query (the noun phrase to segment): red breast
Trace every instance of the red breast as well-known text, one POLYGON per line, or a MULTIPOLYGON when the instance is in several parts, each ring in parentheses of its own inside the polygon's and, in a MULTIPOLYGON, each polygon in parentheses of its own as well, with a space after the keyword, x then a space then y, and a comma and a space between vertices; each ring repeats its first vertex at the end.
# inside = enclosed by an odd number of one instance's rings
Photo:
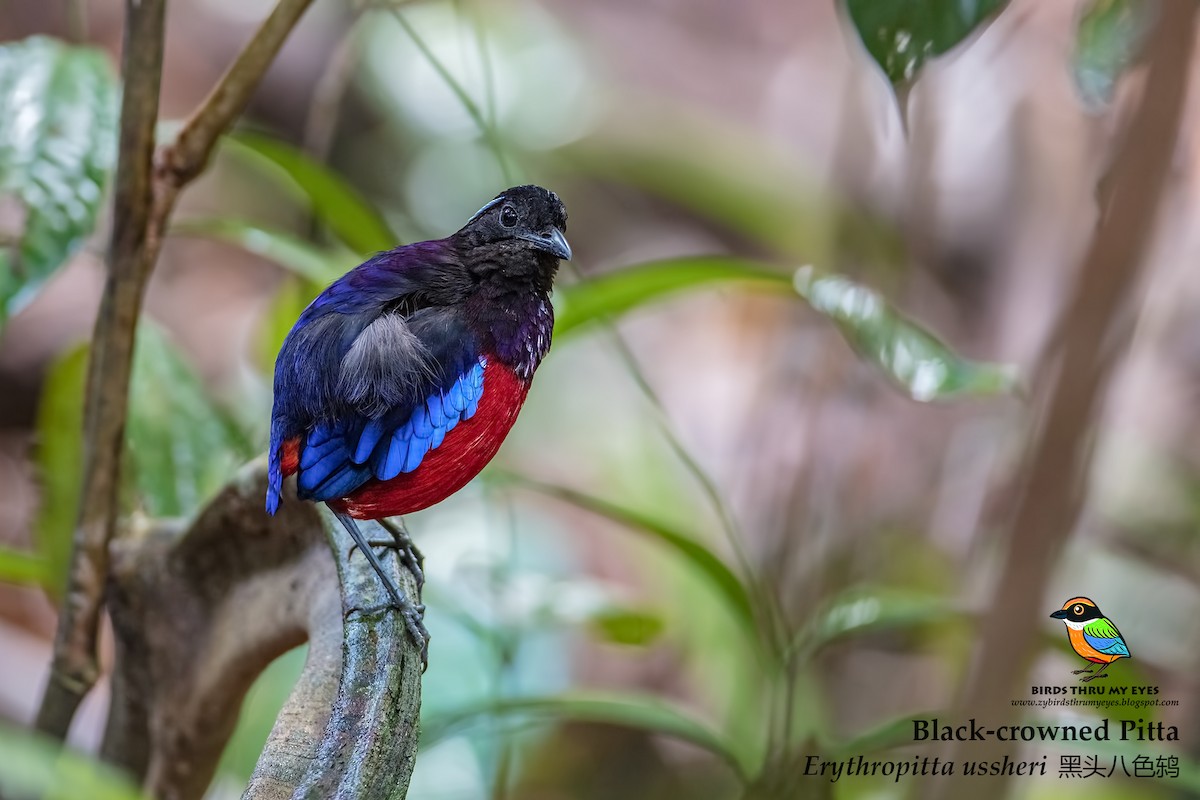
POLYGON ((426 454, 419 467, 411 473, 403 473, 389 481, 370 480, 346 498, 327 502, 332 509, 360 519, 371 519, 408 514, 432 506, 462 488, 492 460, 512 427, 527 395, 530 384, 494 358, 490 358, 484 372, 483 392, 475 415, 459 424, 447 434, 440 446, 426 454))

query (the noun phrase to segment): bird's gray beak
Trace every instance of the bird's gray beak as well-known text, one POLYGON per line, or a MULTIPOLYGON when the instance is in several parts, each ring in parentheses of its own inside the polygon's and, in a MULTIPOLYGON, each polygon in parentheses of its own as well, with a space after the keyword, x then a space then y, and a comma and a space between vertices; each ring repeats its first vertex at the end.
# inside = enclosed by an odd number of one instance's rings
POLYGON ((560 259, 569 261, 572 257, 572 251, 563 233, 556 227, 552 227, 539 234, 528 234, 520 237, 530 242, 537 248, 553 255, 560 259))
POLYGON ((1059 610, 1050 614, 1050 617, 1057 619, 1065 619, 1068 615, 1067 611, 1063 610, 1059 610))

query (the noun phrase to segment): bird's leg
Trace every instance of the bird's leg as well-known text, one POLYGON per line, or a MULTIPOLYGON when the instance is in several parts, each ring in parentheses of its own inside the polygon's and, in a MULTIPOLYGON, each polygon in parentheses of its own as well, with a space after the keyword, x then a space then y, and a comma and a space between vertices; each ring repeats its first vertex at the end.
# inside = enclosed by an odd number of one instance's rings
MULTIPOLYGON (((385 540, 373 539, 367 540, 367 544, 372 547, 384 548, 396 551, 402 565, 406 567, 414 577, 417 583, 418 589, 422 589, 425 582, 425 577, 423 572, 424 560, 423 554, 418 550, 412 540, 402 519, 397 522, 389 518, 381 518, 377 520, 391 535, 391 539, 385 540)), ((351 546, 351 555, 357 546, 357 543, 351 546)))
POLYGON ((1075 675, 1086 673, 1091 673, 1093 668, 1089 667, 1085 669, 1073 670, 1071 674, 1077 674, 1075 675))
POLYGON ((1108 678, 1107 674, 1102 674, 1109 664, 1110 662, 1102 665, 1099 668, 1095 673, 1081 679, 1082 681, 1086 682, 1099 677, 1108 678))
POLYGON ((424 557, 414 544, 402 517, 394 518, 382 518, 378 521, 393 537, 392 547, 396 550, 401 561, 412 573, 417 583, 419 589, 424 587, 425 579, 423 571, 424 563, 424 557))
POLYGON ((427 667, 429 634, 423 623, 424 606, 411 601, 387 572, 357 525, 354 519, 345 514, 337 513, 336 516, 354 540, 357 546, 363 553, 381 580, 392 601, 392 606, 402 613, 408 633, 420 650, 423 665, 427 667))
MULTIPOLYGON (((424 557, 414 544, 402 518, 381 518, 377 520, 390 534, 391 538, 386 540, 376 539, 366 540, 371 547, 390 549, 396 551, 401 560, 402 564, 409 568, 420 586, 424 585, 424 577, 423 573, 424 557)), ((357 543, 351 546, 351 552, 358 547, 357 543)))

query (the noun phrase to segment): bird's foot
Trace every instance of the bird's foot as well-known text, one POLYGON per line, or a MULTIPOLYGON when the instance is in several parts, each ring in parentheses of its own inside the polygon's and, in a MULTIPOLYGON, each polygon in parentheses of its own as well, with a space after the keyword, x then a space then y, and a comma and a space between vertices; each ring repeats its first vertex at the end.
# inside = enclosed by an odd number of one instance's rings
MULTIPOLYGON (((374 611, 389 608, 398 610, 404 619, 407 632, 420 651, 423 670, 428 666, 428 648, 430 636, 423 623, 424 606, 409 599, 390 573, 383 565, 374 550, 374 543, 365 538, 352 517, 338 513, 337 517, 368 561, 377 575, 391 599, 390 603, 369 610, 374 611)), ((418 585, 418 593, 423 582, 423 575, 420 569, 420 556, 407 540, 407 536, 405 531, 396 541, 383 543, 393 546, 400 551, 400 561, 408 565, 418 585)), ((384 526, 396 537, 395 528, 389 525, 384 526)), ((350 609, 361 611, 365 609, 350 609)))
POLYGON ((420 652, 423 673, 428 665, 429 644, 431 637, 423 622, 425 604, 413 603, 401 594, 402 601, 398 603, 394 601, 379 605, 360 608, 351 608, 346 613, 346 619, 356 613, 364 615, 369 615, 392 611, 399 611, 405 622, 407 633, 420 652))
MULTIPOLYGON (((409 540, 400 541, 393 539, 383 540, 379 539, 367 540, 368 546, 396 552, 402 566, 408 569, 415 579, 418 591, 424 588, 425 578, 423 571, 423 556, 409 540)), ((352 544, 349 552, 350 556, 358 548, 356 544, 352 544)))
POLYGON ((392 535, 392 541, 379 543, 371 542, 372 546, 380 546, 395 550, 402 564, 410 571, 417 583, 418 590, 423 588, 425 581, 423 569, 424 565, 424 556, 415 546, 402 519, 397 522, 387 518, 383 518, 378 521, 392 535))
POLYGON ((1090 681, 1096 678, 1107 678, 1109 674, 1105 673, 1098 673, 1090 675, 1080 679, 1081 681, 1086 682, 1090 681))
POLYGON ((1078 675, 1079 674, 1090 673, 1093 671, 1090 669, 1081 669, 1077 670, 1072 670, 1072 674, 1078 675))

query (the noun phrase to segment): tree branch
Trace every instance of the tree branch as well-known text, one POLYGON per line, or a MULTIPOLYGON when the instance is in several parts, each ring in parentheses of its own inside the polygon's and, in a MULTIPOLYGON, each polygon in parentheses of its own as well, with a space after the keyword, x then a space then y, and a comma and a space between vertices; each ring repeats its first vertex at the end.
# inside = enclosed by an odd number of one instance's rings
MULTIPOLYGON (((1112 189, 1101 193, 1099 222, 1060 325, 1061 344, 1047 352, 1052 367, 1041 370, 1043 409, 1023 472, 1023 487, 1008 531, 1006 556, 1000 580, 981 628, 983 635, 973 669, 964 688, 960 709, 995 726, 1011 722, 1016 711, 1009 702, 1026 683, 1027 668, 1036 652, 1038 633, 1046 615, 1044 590, 1084 502, 1092 452, 1093 428, 1117 362, 1129 344, 1136 316, 1138 280, 1155 225, 1179 131, 1191 61, 1197 11, 1195 0, 1167 0, 1162 5, 1148 48, 1150 68, 1144 93, 1108 176, 1101 182, 1112 189)), ((979 783, 966 778, 975 797, 999 797, 1006 790, 1005 779, 979 783)), ((970 751, 970 759, 993 760, 1008 752, 1004 745, 975 743, 970 751)), ((937 783, 940 797, 959 797, 969 790, 956 779, 937 783)), ((954 746, 949 757, 961 760, 967 746, 954 746)))
POLYGON ((162 237, 180 190, 203 170, 219 137, 243 109, 284 40, 311 0, 281 0, 199 109, 157 159, 152 159, 163 53, 164 0, 128 0, 122 68, 124 85, 119 158, 114 197, 114 222, 108 257, 109 270, 94 333, 86 391, 84 491, 50 674, 37 719, 38 729, 64 739, 75 711, 97 677, 96 638, 108 566, 108 547, 114 536, 119 503, 119 481, 136 328, 146 285, 161 249, 162 237))
MULTIPOLYGON (((377 606, 382 591, 376 576, 361 554, 352 558, 343 530, 329 512, 291 498, 273 518, 261 512, 267 472, 262 461, 248 466, 202 512, 187 529, 165 529, 115 543, 110 607, 118 649, 111 710, 101 754, 138 775, 150 796, 175 800, 202 798, 236 722, 239 707, 252 682, 275 657, 308 639, 310 646, 304 671, 279 717, 244 797, 258 800, 311 797, 374 800, 404 796, 415 760, 422 664, 398 614, 352 615, 350 609, 377 606)), ((389 559, 394 576, 410 597, 419 597, 412 576, 389 559)))
POLYGON ((96 641, 104 587, 108 570, 108 545, 115 527, 121 458, 124 445, 124 428, 136 324, 143 296, 138 266, 145 248, 152 207, 152 160, 162 64, 165 0, 128 0, 122 66, 124 89, 120 122, 119 157, 114 197, 116 210, 108 255, 109 268, 94 333, 86 386, 85 465, 79 520, 73 538, 71 563, 58 628, 51 671, 36 723, 40 730, 63 740, 78 706, 97 678, 96 641))
POLYGON ((165 150, 160 161, 170 184, 178 188, 193 180, 206 166, 212 151, 220 136, 231 127, 243 110, 284 42, 312 0, 279 0, 276 6, 206 99, 183 126, 172 145, 165 150))

